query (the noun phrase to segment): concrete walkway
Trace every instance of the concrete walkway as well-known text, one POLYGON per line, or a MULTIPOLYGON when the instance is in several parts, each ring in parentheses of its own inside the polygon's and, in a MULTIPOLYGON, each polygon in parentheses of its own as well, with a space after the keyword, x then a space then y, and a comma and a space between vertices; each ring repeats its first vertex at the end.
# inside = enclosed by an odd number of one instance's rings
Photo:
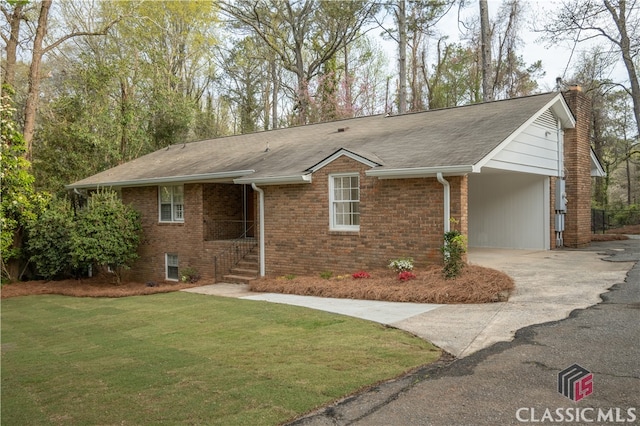
POLYGON ((485 249, 472 249, 469 254, 469 262, 503 271, 515 279, 516 289, 507 302, 483 304, 445 305, 371 301, 325 298, 268 293, 253 293, 248 291, 248 286, 222 283, 182 290, 189 292, 295 305, 356 317, 389 325, 412 333, 433 343, 458 358, 462 358, 498 342, 512 340, 517 330, 532 325, 566 318, 574 310, 588 307, 601 302, 600 295, 613 285, 622 281, 633 262, 608 262, 603 260, 606 256, 603 244, 594 244, 590 249, 541 251, 485 249))

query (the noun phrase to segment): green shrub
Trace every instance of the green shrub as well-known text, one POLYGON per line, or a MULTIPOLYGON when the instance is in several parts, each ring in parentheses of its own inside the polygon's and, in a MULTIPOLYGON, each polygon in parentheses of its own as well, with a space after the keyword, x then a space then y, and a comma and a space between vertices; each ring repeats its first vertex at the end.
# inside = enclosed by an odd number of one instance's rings
POLYGON ((198 281, 201 277, 202 276, 198 273, 197 269, 190 267, 184 267, 186 268, 181 268, 180 273, 182 282, 194 283, 198 281))
POLYGON ((444 233, 444 244, 441 250, 444 256, 444 264, 443 271, 445 278, 449 279, 457 277, 461 272, 465 265, 463 257, 466 252, 466 237, 456 230, 452 230, 444 233))
POLYGON ((77 212, 76 221, 72 234, 72 248, 71 257, 73 267, 82 267, 94 264, 105 267, 110 267, 115 274, 116 280, 120 284, 122 269, 128 269, 130 265, 137 257, 137 249, 141 236, 141 226, 139 214, 129 206, 123 204, 115 192, 107 191, 98 191, 90 197, 86 206, 77 212))
POLYGON ((324 271, 320 273, 320 277, 327 280, 331 278, 333 274, 331 271, 324 271))
POLYGON ((72 230, 74 226, 74 213, 69 201, 65 199, 54 199, 40 216, 30 224, 27 245, 28 251, 31 255, 30 260, 36 266, 37 274, 47 279, 53 278, 69 272, 71 265, 71 253, 72 249, 71 240, 72 230))
POLYGON ((20 277, 23 262, 26 258, 23 248, 23 238, 30 222, 36 220, 46 206, 49 198, 48 194, 35 191, 35 180, 30 162, 26 160, 27 145, 14 118, 15 110, 11 96, 14 92, 10 86, 2 84, 0 100, 0 230, 0 265, 2 281, 11 281, 20 277))
POLYGON ((633 225, 640 223, 640 206, 637 204, 633 204, 621 209, 616 211, 614 215, 613 220, 614 224, 618 226, 633 225))

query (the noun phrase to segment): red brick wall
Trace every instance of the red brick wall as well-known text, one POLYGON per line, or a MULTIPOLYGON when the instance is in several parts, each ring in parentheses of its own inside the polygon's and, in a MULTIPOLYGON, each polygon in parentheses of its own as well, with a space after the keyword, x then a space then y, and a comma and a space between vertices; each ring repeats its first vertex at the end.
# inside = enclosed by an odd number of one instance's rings
POLYGON ((205 240, 218 240, 238 238, 242 232, 243 207, 243 187, 240 185, 228 184, 208 184, 203 186, 203 215, 205 226, 205 240))
MULTIPOLYGON (((444 224, 443 186, 434 178, 398 179, 383 180, 365 176, 366 166, 347 157, 341 157, 315 173, 311 184, 264 186, 265 198, 265 245, 266 271, 268 275, 299 274, 311 274, 327 271, 338 273, 352 273, 362 269, 369 270, 386 267, 390 259, 407 256, 413 257, 417 267, 440 263, 444 224), (358 172, 360 176, 360 206, 361 220, 359 232, 329 231, 329 174, 358 172)), ((185 198, 185 223, 158 223, 158 187, 125 188, 122 192, 123 201, 141 212, 144 236, 139 252, 140 257, 129 275, 139 281, 162 281, 165 277, 165 253, 178 254, 180 269, 188 266, 196 268, 205 279, 214 278, 214 256, 227 247, 225 241, 205 241, 206 221, 212 218, 236 218, 240 186, 188 184, 184 186, 185 198)), ((468 231, 467 212, 467 176, 446 178, 451 186, 451 216, 460 222, 454 226, 466 235, 468 231)))
MULTIPOLYGON (((390 259, 405 256, 413 257, 417 267, 441 262, 442 257, 439 250, 443 236, 443 187, 435 178, 382 180, 366 176, 364 172, 368 167, 347 157, 341 157, 315 173, 311 184, 273 186, 264 186, 265 198, 265 258, 267 275, 318 273, 324 271, 331 271, 335 273, 351 273, 361 269, 385 268, 390 259), (329 174, 358 172, 360 176, 360 232, 329 231, 329 174)), ((467 177, 453 177, 447 179, 451 182, 452 217, 459 219, 463 215, 459 226, 463 233, 467 233, 467 177)))
POLYGON ((178 254, 179 268, 194 267, 205 278, 213 277, 213 261, 211 256, 207 256, 204 249, 203 236, 203 207, 202 196, 203 186, 199 184, 186 184, 184 188, 184 223, 160 223, 158 211, 158 186, 148 187, 124 188, 122 192, 123 202, 130 205, 141 213, 143 232, 143 239, 138 251, 139 257, 129 274, 131 278, 144 282, 149 281, 163 281, 165 277, 165 253, 178 254))
POLYGON ((576 129, 566 129, 564 136, 564 156, 566 176, 567 211, 565 219, 564 245, 568 247, 583 247, 590 244, 591 232, 591 218, 590 213, 591 201, 590 152, 590 132, 591 104, 588 97, 578 90, 570 90, 564 94, 566 101, 576 117, 576 129))

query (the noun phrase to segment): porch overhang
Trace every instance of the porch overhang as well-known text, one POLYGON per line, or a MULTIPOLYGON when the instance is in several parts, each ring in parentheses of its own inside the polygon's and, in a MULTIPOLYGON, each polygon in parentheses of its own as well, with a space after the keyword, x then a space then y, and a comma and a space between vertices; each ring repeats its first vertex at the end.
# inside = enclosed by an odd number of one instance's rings
POLYGON ((388 169, 386 168, 374 168, 366 171, 365 174, 371 177, 376 177, 380 179, 392 179, 413 178, 436 177, 439 173, 443 176, 451 176, 462 175, 470 173, 480 173, 480 167, 473 165, 459 165, 457 166, 429 167, 405 168, 388 169))
POLYGON ((145 178, 120 181, 105 181, 97 183, 93 182, 71 184, 64 187, 68 190, 81 189, 110 188, 129 187, 150 186, 166 184, 191 183, 199 183, 227 181, 256 172, 253 170, 238 170, 236 171, 218 172, 212 173, 188 175, 164 177, 145 178))

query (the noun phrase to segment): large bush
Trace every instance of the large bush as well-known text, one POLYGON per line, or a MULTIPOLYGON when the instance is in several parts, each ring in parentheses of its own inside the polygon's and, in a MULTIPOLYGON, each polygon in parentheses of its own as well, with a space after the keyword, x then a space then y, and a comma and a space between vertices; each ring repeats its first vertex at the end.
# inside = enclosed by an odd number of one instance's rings
POLYGON ((5 84, 2 88, 3 95, 0 98, 0 258, 2 279, 12 280, 18 278, 23 258, 23 239, 25 230, 30 221, 35 220, 46 203, 48 198, 47 194, 36 192, 34 188, 34 179, 29 161, 25 158, 26 146, 24 139, 13 118, 15 110, 12 106, 11 98, 3 94, 13 92, 5 84))
POLYGON ((140 214, 127 205, 123 204, 115 192, 107 191, 98 191, 89 198, 86 206, 77 212, 76 219, 71 238, 71 255, 72 267, 81 268, 91 265, 97 265, 110 268, 114 273, 118 283, 120 283, 122 269, 128 269, 137 257, 137 249, 141 235, 140 214))
POLYGON ((28 250, 31 255, 30 260, 35 264, 38 274, 48 279, 68 273, 71 268, 71 238, 74 225, 74 213, 70 203, 67 199, 54 199, 37 220, 33 221, 29 228, 29 236, 27 244, 28 250))

